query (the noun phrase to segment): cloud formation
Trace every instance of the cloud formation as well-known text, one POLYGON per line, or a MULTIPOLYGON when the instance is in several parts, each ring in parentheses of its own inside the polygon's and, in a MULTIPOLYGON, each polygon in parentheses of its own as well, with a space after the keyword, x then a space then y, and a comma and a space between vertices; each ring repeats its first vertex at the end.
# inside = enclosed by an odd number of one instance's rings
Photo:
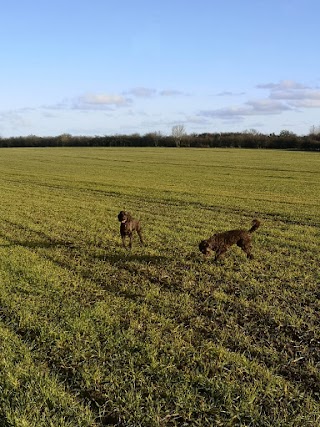
POLYGON ((224 108, 212 110, 206 110, 200 111, 199 115, 205 117, 218 118, 226 120, 232 119, 232 120, 236 119, 241 120, 248 116, 265 115, 278 114, 284 111, 292 109, 290 107, 281 102, 266 99, 256 100, 249 101, 239 106, 232 106, 224 108))
POLYGON ((148 98, 153 97, 157 95, 170 97, 171 96, 183 96, 187 95, 183 92, 179 90, 171 89, 159 90, 151 88, 141 87, 136 87, 124 92, 124 94, 130 95, 135 97, 144 98, 148 98))
POLYGON ((28 125, 28 121, 24 118, 23 113, 26 111, 33 111, 30 109, 23 109, 19 110, 15 110, 17 111, 9 110, 11 111, 0 112, 0 126, 4 125, 8 125, 12 127, 27 127, 28 125))
POLYGON ((273 84, 259 85, 256 87, 270 89, 269 99, 272 99, 285 101, 287 104, 293 108, 320 108, 320 92, 319 88, 307 86, 291 80, 285 80, 277 84, 273 84))
POLYGON ((141 87, 135 87, 137 88, 133 88, 128 91, 124 92, 126 94, 141 98, 148 98, 153 96, 156 94, 156 90, 151 88, 141 87))
POLYGON ((130 100, 121 95, 109 94, 86 94, 79 97, 75 100, 74 105, 75 106, 83 108, 89 107, 111 107, 109 106, 117 107, 121 107, 130 105, 130 100))
POLYGON ((43 105, 36 108, 21 108, 14 111, 8 111, 0 112, 0 132, 14 133, 18 128, 35 132, 40 122, 45 123, 48 129, 53 129, 60 120, 62 129, 71 122, 71 117, 75 122, 74 128, 80 127, 76 122, 86 123, 91 120, 95 129, 105 126, 110 132, 117 128, 150 131, 154 128, 161 128, 166 129, 174 124, 186 124, 194 129, 211 128, 213 120, 222 121, 224 127, 237 126, 248 121, 251 128, 253 121, 259 123, 269 117, 278 116, 287 112, 302 112, 308 109, 320 108, 320 88, 316 86, 312 87, 292 80, 283 80, 275 83, 262 83, 254 86, 256 98, 252 97, 243 102, 235 103, 235 96, 245 95, 245 92, 222 91, 213 97, 212 93, 205 96, 194 94, 194 103, 179 103, 179 97, 191 95, 186 92, 174 89, 157 89, 145 87, 135 87, 129 90, 116 93, 103 92, 85 93, 74 98, 67 98, 58 103, 51 105, 43 105), (201 108, 204 102, 215 102, 215 108, 201 108), (170 105, 170 114, 162 105, 170 105), (152 100, 154 107, 149 108, 152 100), (78 112, 82 114, 80 122, 78 112))
POLYGON ((281 90, 287 90, 304 89, 308 89, 309 87, 302 84, 294 81, 292 80, 281 80, 280 82, 276 83, 259 84, 255 87, 259 89, 281 90))
MULTIPOLYGON (((283 80, 277 83, 258 84, 255 88, 269 90, 268 97, 254 100, 249 100, 241 105, 234 105, 224 108, 208 110, 203 110, 199 112, 199 116, 215 118, 219 118, 225 120, 242 120, 248 116, 277 115, 287 111, 297 111, 301 108, 320 108, 320 88, 307 86, 292 80, 283 80)), ((226 96, 233 95, 233 93, 225 91, 217 95, 222 96, 226 96)))
POLYGON ((181 92, 183 91, 175 90, 163 90, 159 92, 160 96, 178 96, 182 95, 180 96, 185 96, 185 93, 181 92))
POLYGON ((222 96, 220 97, 229 96, 240 96, 245 94, 245 92, 237 92, 227 91, 223 91, 218 93, 217 92, 216 96, 222 96))

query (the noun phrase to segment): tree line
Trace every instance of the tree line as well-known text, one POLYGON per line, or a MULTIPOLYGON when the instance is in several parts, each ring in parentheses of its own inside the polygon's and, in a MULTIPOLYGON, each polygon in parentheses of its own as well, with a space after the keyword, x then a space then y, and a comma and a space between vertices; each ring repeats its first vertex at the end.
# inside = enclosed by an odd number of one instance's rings
POLYGON ((73 136, 69 134, 64 134, 57 136, 38 136, 34 135, 4 138, 0 138, 0 147, 188 147, 211 148, 225 147, 250 148, 279 149, 285 149, 307 151, 320 151, 320 133, 311 133, 308 135, 300 136, 288 131, 281 131, 279 135, 273 134, 261 134, 255 131, 243 132, 208 133, 192 134, 184 134, 165 136, 158 132, 154 132, 143 135, 138 134, 124 135, 92 136, 73 136))

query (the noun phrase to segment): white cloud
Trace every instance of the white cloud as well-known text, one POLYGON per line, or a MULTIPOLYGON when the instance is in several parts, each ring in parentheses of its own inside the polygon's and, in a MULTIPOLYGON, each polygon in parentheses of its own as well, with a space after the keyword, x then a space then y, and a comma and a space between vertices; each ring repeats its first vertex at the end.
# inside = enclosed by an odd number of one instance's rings
POLYGON ((130 100, 126 98, 121 95, 107 94, 86 94, 76 99, 75 105, 84 107, 87 106, 114 106, 118 107, 130 105, 130 100))
POLYGON ((227 91, 224 91, 217 93, 216 96, 224 97, 225 96, 241 96, 245 94, 245 92, 237 92, 227 91))
POLYGON ((205 117, 218 118, 227 120, 232 119, 242 119, 246 116, 265 115, 279 114, 284 111, 290 110, 290 107, 281 102, 268 99, 263 99, 259 100, 255 100, 249 101, 242 105, 238 106, 232 106, 224 108, 212 110, 205 110, 200 112, 199 115, 205 117))
POLYGON ((276 84, 272 83, 258 85, 257 88, 268 89, 270 90, 269 99, 274 100, 285 102, 289 107, 297 109, 308 108, 320 108, 320 91, 318 87, 312 87, 296 82, 292 80, 283 80, 276 84))
MULTIPOLYGON (((255 87, 259 89, 266 89, 270 92, 266 98, 254 100, 250 100, 240 105, 232 105, 222 108, 204 110, 200 111, 198 115, 202 117, 223 119, 224 120, 244 120, 245 117, 256 116, 278 115, 286 111, 297 111, 304 108, 320 108, 320 91, 318 87, 313 88, 292 80, 283 80, 277 83, 260 84, 255 87)), ((236 94, 232 92, 225 91, 216 95, 220 96, 231 96, 236 94)))
POLYGON ((245 104, 248 105, 248 111, 250 115, 263 114, 278 114, 284 111, 292 109, 290 107, 282 102, 269 99, 260 99, 262 100, 249 101, 245 104))
POLYGON ((256 87, 260 89, 280 90, 299 89, 307 89, 308 87, 292 80, 282 80, 278 83, 277 83, 258 84, 256 87))
POLYGON ((270 98, 274 99, 291 100, 320 100, 320 90, 314 89, 305 89, 303 90, 291 90, 283 91, 285 90, 277 91, 272 91, 270 95, 270 98))
POLYGON ((318 99, 308 99, 294 100, 290 102, 290 106, 291 105, 297 108, 320 108, 320 98, 318 99))
POLYGON ((163 96, 178 96, 182 95, 182 96, 186 95, 181 91, 177 90, 162 90, 161 92, 160 90, 160 95, 163 96))
POLYGON ((127 94, 132 95, 136 97, 147 98, 154 96, 156 94, 156 90, 154 89, 142 87, 138 87, 131 89, 128 91, 123 93, 127 94))
POLYGON ((26 127, 29 125, 29 121, 24 118, 23 113, 26 111, 32 111, 32 109, 20 109, 22 110, 11 111, 1 112, 0 115, 0 122, 1 126, 2 124, 12 128, 17 127, 26 127))
POLYGON ((171 89, 167 89, 158 91, 158 90, 152 88, 140 87, 136 87, 124 92, 123 93, 127 95, 131 95, 140 98, 148 98, 153 97, 157 95, 170 97, 171 96, 186 96, 187 94, 179 90, 171 89))

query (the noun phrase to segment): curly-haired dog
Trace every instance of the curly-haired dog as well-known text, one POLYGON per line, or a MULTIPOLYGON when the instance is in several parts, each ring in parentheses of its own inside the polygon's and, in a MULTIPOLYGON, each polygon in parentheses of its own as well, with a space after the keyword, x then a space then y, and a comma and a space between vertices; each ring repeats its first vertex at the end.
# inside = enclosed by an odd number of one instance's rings
POLYGON ((251 237, 253 232, 258 229, 260 225, 260 221, 255 218, 252 222, 252 227, 248 231, 239 229, 227 231, 215 234, 206 240, 202 240, 199 245, 199 249, 204 255, 208 256, 212 250, 215 252, 215 260, 218 260, 229 248, 231 246, 235 244, 241 248, 246 254, 248 259, 252 259, 254 258, 251 252, 252 247, 251 242, 251 237))
POLYGON ((123 247, 126 248, 126 244, 125 241, 126 237, 129 237, 129 247, 131 250, 132 246, 132 236, 134 231, 136 231, 140 239, 141 244, 144 244, 141 231, 141 225, 139 220, 133 218, 130 213, 125 211, 121 211, 118 215, 118 220, 121 222, 120 227, 120 233, 122 240, 123 247))

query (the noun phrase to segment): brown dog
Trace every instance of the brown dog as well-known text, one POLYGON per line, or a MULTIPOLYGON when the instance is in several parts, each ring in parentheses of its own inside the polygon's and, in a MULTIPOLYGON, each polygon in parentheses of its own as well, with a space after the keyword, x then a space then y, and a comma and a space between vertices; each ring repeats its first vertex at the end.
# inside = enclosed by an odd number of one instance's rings
POLYGON ((136 231, 140 239, 141 244, 144 244, 141 232, 141 225, 139 220, 133 218, 130 213, 125 211, 121 211, 118 215, 118 219, 121 223, 120 228, 120 233, 122 240, 123 247, 126 248, 125 238, 129 236, 129 247, 131 250, 132 246, 132 236, 134 231, 136 231))
POLYGON ((216 252, 215 260, 217 260, 227 251, 229 247, 235 244, 241 248, 246 254, 248 259, 252 259, 254 258, 251 252, 251 236, 254 231, 260 226, 260 221, 255 218, 252 222, 252 227, 248 231, 244 230, 233 230, 227 231, 220 233, 215 234, 207 240, 202 240, 199 245, 199 249, 204 255, 208 256, 212 250, 216 252))

